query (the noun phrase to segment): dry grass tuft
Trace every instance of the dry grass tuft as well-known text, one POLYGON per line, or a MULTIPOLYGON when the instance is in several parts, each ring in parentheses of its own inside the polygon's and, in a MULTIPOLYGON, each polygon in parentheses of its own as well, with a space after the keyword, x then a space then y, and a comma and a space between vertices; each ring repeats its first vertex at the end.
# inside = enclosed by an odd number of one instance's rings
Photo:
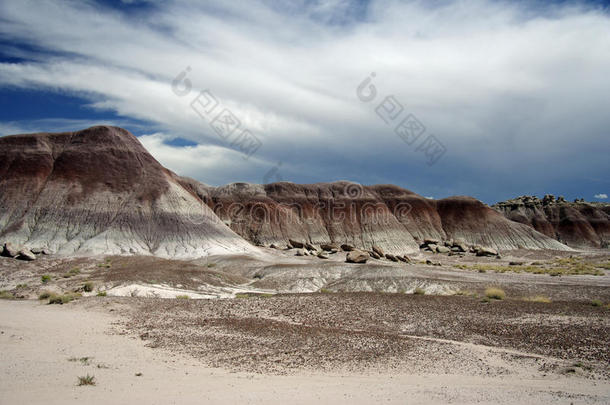
POLYGON ((485 296, 490 299, 503 300, 506 296, 505 292, 501 289, 500 288, 490 287, 485 290, 485 296))

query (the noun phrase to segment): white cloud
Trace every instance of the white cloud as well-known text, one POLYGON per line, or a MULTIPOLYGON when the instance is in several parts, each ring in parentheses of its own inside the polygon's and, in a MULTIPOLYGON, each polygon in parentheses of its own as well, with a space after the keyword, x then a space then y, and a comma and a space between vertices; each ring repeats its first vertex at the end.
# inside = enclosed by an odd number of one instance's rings
MULTIPOLYGON (((524 2, 502 2, 486 0, 464 0, 441 2, 373 0, 356 14, 356 2, 337 0, 324 2, 250 1, 247 7, 235 2, 179 0, 156 3, 152 10, 133 19, 117 11, 86 2, 4 0, 0 5, 0 35, 10 40, 23 41, 56 54, 43 58, 31 52, 32 62, 0 65, 0 85, 68 91, 90 99, 94 107, 157 124, 163 132, 202 143, 201 149, 188 151, 186 162, 171 156, 171 150, 149 138, 145 141, 159 153, 165 153, 172 169, 193 173, 201 168, 200 180, 208 181, 206 170, 254 179, 262 176, 273 163, 281 161, 319 181, 354 176, 363 184, 389 166, 407 165, 386 180, 402 181, 402 173, 417 173, 420 179, 425 156, 401 141, 373 110, 382 96, 392 94, 448 147, 440 167, 453 173, 486 172, 490 178, 486 182, 464 175, 459 179, 465 191, 486 190, 520 177, 540 183, 609 170, 605 149, 609 150, 607 96, 610 92, 610 52, 610 17, 602 11, 583 7, 552 5, 547 9, 535 9, 524 2), (259 165, 241 163, 229 147, 188 106, 196 92, 208 87, 248 127, 264 142, 256 157, 259 165), (365 104, 356 99, 355 87, 372 71, 378 73, 374 82, 380 94, 375 103, 365 104), (180 98, 170 91, 170 81, 189 65, 192 69, 188 76, 194 87, 190 95, 180 98), (218 155, 211 167, 198 161, 196 155, 218 155)), ((443 189, 433 188, 421 191, 443 196, 443 189)), ((426 169, 434 179, 439 179, 435 169, 426 169)))
POLYGON ((601 194, 596 194, 594 197, 594 198, 599 199, 607 199, 608 197, 608 195, 604 193, 599 193, 601 194))

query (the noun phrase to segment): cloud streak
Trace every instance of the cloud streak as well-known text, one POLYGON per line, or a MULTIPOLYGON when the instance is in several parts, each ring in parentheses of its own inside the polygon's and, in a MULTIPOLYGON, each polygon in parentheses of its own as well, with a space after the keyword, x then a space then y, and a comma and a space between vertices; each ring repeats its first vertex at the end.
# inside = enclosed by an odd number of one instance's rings
POLYGON ((201 144, 194 149, 166 148, 158 134, 143 139, 156 156, 172 169, 213 184, 240 180, 259 181, 272 166, 282 161, 282 178, 298 181, 323 181, 348 178, 365 183, 393 182, 427 195, 471 194, 487 200, 518 194, 554 192, 553 188, 609 169, 607 96, 610 92, 610 19, 605 11, 581 5, 537 7, 512 2, 477 0, 440 2, 350 1, 288 2, 251 1, 248 7, 231 2, 168 1, 155 4, 134 16, 92 1, 78 2, 5 0, 0 5, 0 34, 5 41, 29 45, 46 53, 18 50, 25 63, 0 63, 0 85, 5 87, 67 91, 90 100, 93 107, 155 124, 160 133, 191 140, 201 144), (189 65, 194 93, 209 87, 264 143, 251 164, 245 163, 188 107, 192 97, 178 97, 171 92, 170 82, 189 65), (377 72, 375 84, 381 93, 394 96, 448 147, 447 155, 431 169, 425 165, 425 158, 403 143, 355 94, 355 87, 371 72, 377 72), (176 152, 198 157, 181 161, 175 158, 176 152))

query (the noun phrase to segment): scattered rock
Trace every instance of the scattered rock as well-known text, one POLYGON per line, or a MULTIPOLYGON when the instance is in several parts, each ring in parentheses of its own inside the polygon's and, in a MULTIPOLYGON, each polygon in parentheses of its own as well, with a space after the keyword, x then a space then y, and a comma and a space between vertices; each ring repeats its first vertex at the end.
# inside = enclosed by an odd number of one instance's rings
POLYGON ((36 256, 29 249, 25 248, 24 248, 20 250, 16 256, 16 259, 21 260, 27 261, 31 261, 36 260, 36 256))
POLYGON ((390 260, 391 261, 396 262, 399 260, 392 254, 388 254, 390 253, 386 254, 385 255, 386 259, 390 260))
POLYGON ((339 250, 336 248, 334 248, 330 250, 330 254, 334 254, 338 253, 339 250))
POLYGON ((346 262, 351 263, 366 263, 367 261, 370 257, 368 253, 358 250, 352 250, 347 254, 346 258, 346 262))
POLYGON ((289 245, 293 247, 293 248, 297 248, 300 249, 305 247, 305 244, 301 242, 295 241, 296 240, 289 239, 289 245))
POLYGON ((348 252, 354 251, 355 249, 352 245, 346 244, 342 244, 341 247, 342 250, 348 252))
POLYGON ((431 251, 433 252, 437 252, 438 245, 434 244, 431 244, 427 246, 430 250, 431 251))
POLYGON ((10 257, 14 257, 18 255, 21 248, 21 247, 14 244, 15 243, 13 243, 9 242, 5 243, 4 248, 3 255, 10 257))
POLYGON ((327 251, 338 250, 338 245, 334 244, 330 243, 332 244, 321 244, 320 246, 322 250, 327 251))
POLYGON ((406 262, 406 259, 403 257, 399 255, 397 255, 395 256, 397 260, 404 262, 406 262))
POLYGON ((524 263, 526 262, 512 261, 508 263, 510 264, 508 265, 513 266, 518 266, 526 264, 524 263))
POLYGON ((308 250, 313 251, 317 251, 317 248, 313 245, 310 243, 306 243, 305 246, 308 250))
POLYGON ((279 248, 276 244, 272 243, 269 247, 273 249, 279 249, 279 248))
POLYGON ((476 251, 476 255, 479 256, 496 256, 499 254, 498 253, 495 249, 491 248, 481 247, 476 251))
POLYGON ((440 240, 431 238, 427 238, 423 240, 425 245, 429 245, 433 244, 438 245, 440 242, 440 240))
POLYGON ((370 251, 368 252, 370 256, 374 259, 375 259, 379 260, 381 257, 377 252, 373 251, 370 251))
POLYGON ((403 257, 405 260, 405 262, 410 263, 412 262, 412 260, 409 256, 405 255, 403 257))
POLYGON ((383 257, 385 256, 384 252, 381 247, 377 246, 378 245, 373 245, 372 248, 373 252, 375 252, 378 256, 383 257))
POLYGON ((435 262, 428 259, 427 261, 426 259, 426 264, 429 265, 437 266, 441 266, 441 263, 439 262, 435 262))
POLYGON ((305 254, 304 250, 300 249, 297 250, 295 255, 298 256, 304 256, 305 254))
POLYGON ((328 254, 324 251, 320 251, 322 252, 318 253, 317 257, 321 259, 327 259, 329 258, 328 254))
POLYGON ((445 246, 438 246, 436 249, 437 252, 440 253, 448 253, 450 252, 450 248, 445 246))

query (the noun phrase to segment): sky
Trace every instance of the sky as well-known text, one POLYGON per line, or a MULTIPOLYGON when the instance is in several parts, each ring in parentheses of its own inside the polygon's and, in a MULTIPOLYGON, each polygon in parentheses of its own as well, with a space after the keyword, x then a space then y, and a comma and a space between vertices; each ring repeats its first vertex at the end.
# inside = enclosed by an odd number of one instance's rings
POLYGON ((135 134, 156 159, 175 172, 215 186, 235 182, 266 183, 276 181, 310 183, 348 180, 364 184, 396 184, 433 199, 466 194, 490 204, 518 196, 551 194, 606 202, 610 193, 610 8, 609 1, 553 1, 443 0, 414 1, 374 0, 253 0, 245 2, 178 0, 58 1, 0 0, 0 135, 34 132, 73 131, 100 124, 121 126, 135 134))

